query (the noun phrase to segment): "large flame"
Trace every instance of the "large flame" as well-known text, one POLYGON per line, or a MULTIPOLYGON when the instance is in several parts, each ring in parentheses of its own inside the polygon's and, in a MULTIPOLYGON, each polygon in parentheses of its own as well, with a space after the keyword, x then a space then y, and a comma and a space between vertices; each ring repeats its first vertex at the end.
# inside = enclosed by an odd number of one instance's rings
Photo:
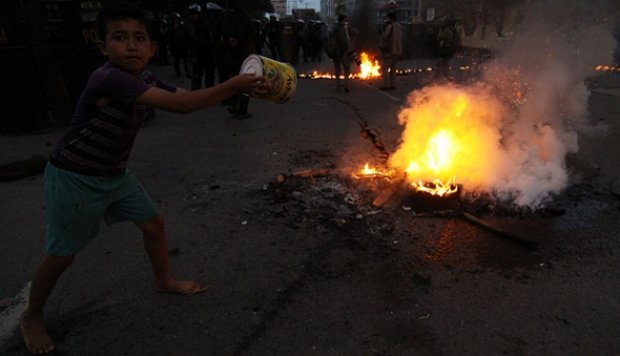
POLYGON ((399 122, 405 126, 400 145, 388 161, 389 168, 384 170, 366 165, 360 172, 360 176, 394 176, 401 172, 413 188, 433 195, 445 196, 456 192, 460 184, 466 184, 469 189, 474 189, 489 182, 497 177, 494 171, 501 163, 501 136, 499 128, 504 115, 505 107, 493 94, 491 90, 480 85, 461 87, 450 85, 428 87, 411 94, 409 98, 409 105, 399 113, 399 122))
POLYGON ((399 113, 399 122, 405 126, 400 146, 390 158, 389 163, 390 167, 404 171, 409 182, 418 189, 428 191, 430 185, 432 194, 443 195, 456 192, 456 183, 466 183, 470 186, 475 186, 486 180, 490 173, 487 168, 498 148, 500 137, 496 124, 502 117, 503 106, 490 95, 484 95, 484 91, 474 91, 454 86, 436 86, 424 90, 410 97, 410 106, 399 113))

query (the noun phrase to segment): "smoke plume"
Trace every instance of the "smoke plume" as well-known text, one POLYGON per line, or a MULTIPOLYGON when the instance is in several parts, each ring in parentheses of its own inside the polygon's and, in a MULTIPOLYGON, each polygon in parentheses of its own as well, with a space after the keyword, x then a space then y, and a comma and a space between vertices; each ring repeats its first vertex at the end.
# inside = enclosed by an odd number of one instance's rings
POLYGON ((376 15, 375 2, 372 0, 360 0, 355 8, 355 12, 350 16, 350 27, 352 34, 353 48, 357 51, 376 51, 378 46, 379 36, 376 21, 376 15))
MULTIPOLYGON (((605 16, 615 11, 615 2, 568 0, 533 1, 517 10, 522 16, 522 21, 483 73, 481 82, 466 87, 454 86, 434 86, 411 94, 409 100, 411 107, 402 111, 399 116, 402 123, 406 125, 403 142, 390 161, 392 165, 402 168, 403 150, 411 150, 408 135, 424 126, 437 124, 441 113, 433 112, 434 122, 420 123, 421 110, 438 110, 437 96, 447 93, 468 98, 475 102, 482 102, 493 110, 493 115, 480 118, 458 133, 462 138, 475 128, 480 151, 474 159, 472 155, 459 157, 469 165, 460 170, 465 190, 490 193, 502 200, 520 207, 540 208, 554 195, 566 188, 570 181, 566 163, 567 154, 579 151, 579 135, 589 133, 595 129, 588 121, 588 102, 589 92, 585 82, 595 65, 612 61, 616 41, 613 36, 613 22, 605 16)), ((462 120, 470 120, 463 112, 462 120)))

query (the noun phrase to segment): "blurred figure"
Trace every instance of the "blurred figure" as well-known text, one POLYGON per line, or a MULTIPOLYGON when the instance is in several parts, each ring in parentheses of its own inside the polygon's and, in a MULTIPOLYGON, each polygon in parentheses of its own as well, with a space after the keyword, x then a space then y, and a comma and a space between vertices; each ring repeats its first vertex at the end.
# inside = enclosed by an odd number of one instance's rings
POLYGON ((308 27, 303 20, 300 19, 295 22, 295 31, 297 48, 295 53, 299 54, 299 49, 301 49, 303 61, 308 63, 308 51, 306 37, 307 36, 306 32, 308 31, 308 27))
MULTIPOLYGON (((221 78, 220 81, 224 81, 239 74, 243 62, 247 57, 255 51, 254 47, 255 41, 253 28, 250 18, 241 10, 234 8, 227 11, 222 25, 222 40, 224 52, 223 62, 225 78, 221 78)), ((242 119, 253 116, 247 111, 250 99, 248 95, 241 93, 231 98, 228 110, 234 117, 242 119)))
POLYGON ((265 27, 265 33, 268 43, 268 47, 270 51, 272 59, 279 60, 280 56, 279 49, 279 23, 275 15, 271 15, 270 20, 265 27))
POLYGON ((346 92, 350 91, 348 83, 349 83, 350 65, 350 53, 352 49, 348 27, 348 18, 345 14, 338 17, 338 24, 331 32, 329 41, 335 44, 335 48, 330 49, 330 55, 333 59, 336 79, 336 92, 343 90, 346 92), (341 74, 343 74, 344 78, 340 78, 341 74))
POLYGON ((252 20, 252 24, 254 33, 255 45, 254 44, 255 53, 259 55, 262 55, 262 50, 265 43, 265 38, 261 22, 260 20, 254 19, 256 20, 252 20))
POLYGON ((168 45, 169 37, 170 19, 168 15, 163 15, 163 16, 160 22, 157 30, 158 32, 159 43, 158 44, 158 61, 160 65, 170 65, 168 58, 168 53, 169 47, 168 45))
MULTIPOLYGON (((227 17, 227 13, 223 8, 210 10, 208 5, 212 3, 207 3, 207 16, 213 36, 213 46, 215 65, 217 75, 219 83, 222 83, 228 76, 224 60, 224 56, 225 48, 223 40, 223 25, 227 17)), ((222 103, 226 105, 226 102, 222 103)))
POLYGON ((167 44, 168 40, 167 36, 169 20, 167 15, 160 16, 159 13, 154 20, 149 24, 149 29, 151 36, 152 41, 157 44, 157 50, 151 61, 160 65, 169 65, 167 56, 168 48, 167 44))
POLYGON ((396 20, 396 14, 392 12, 387 14, 387 24, 381 35, 381 62, 383 85, 380 89, 383 90, 391 90, 395 89, 396 73, 396 65, 402 54, 403 49, 402 46, 402 27, 396 20))
POLYGON ((323 41, 322 24, 318 21, 313 21, 308 24, 308 29, 306 35, 306 40, 308 51, 308 56, 310 61, 314 61, 321 62, 321 53, 323 45, 323 41))
POLYGON ((215 83, 215 64, 213 36, 208 22, 203 18, 201 5, 191 4, 188 8, 188 21, 186 25, 189 45, 190 62, 192 66, 191 73, 191 90, 196 90, 201 88, 203 75, 205 87, 212 87, 215 83))
POLYGON ((451 79, 449 74, 450 70, 450 61, 455 54, 460 50, 461 44, 461 35, 456 26, 457 22, 456 17, 450 16, 444 20, 436 39, 438 53, 437 70, 436 78, 442 78, 451 79))
POLYGON ((182 19, 180 14, 176 12, 171 14, 172 25, 169 30, 169 42, 170 48, 173 58, 173 63, 176 76, 181 76, 180 65, 181 61, 183 63, 183 67, 187 78, 191 78, 188 66, 187 59, 189 47, 187 34, 184 21, 182 19))

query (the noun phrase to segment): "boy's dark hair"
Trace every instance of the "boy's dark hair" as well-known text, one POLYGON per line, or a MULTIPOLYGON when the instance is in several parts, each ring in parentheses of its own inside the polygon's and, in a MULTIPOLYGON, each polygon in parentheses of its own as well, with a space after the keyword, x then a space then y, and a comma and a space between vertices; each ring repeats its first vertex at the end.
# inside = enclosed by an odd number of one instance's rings
POLYGON ((97 26, 99 39, 103 41, 105 40, 107 33, 107 27, 110 22, 120 20, 133 19, 144 25, 149 30, 148 19, 144 11, 134 3, 128 2, 111 2, 103 6, 97 17, 97 26))
POLYGON ((338 16, 338 22, 341 22, 347 19, 347 15, 342 14, 338 16))
POLYGON ((390 20, 395 21, 396 21, 396 13, 392 12, 391 12, 387 14, 387 16, 390 20))

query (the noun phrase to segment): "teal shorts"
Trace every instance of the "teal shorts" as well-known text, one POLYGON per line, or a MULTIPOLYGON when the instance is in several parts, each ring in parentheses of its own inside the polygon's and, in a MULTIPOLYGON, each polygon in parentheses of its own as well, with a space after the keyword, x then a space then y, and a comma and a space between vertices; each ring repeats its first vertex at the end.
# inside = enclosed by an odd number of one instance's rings
POLYGON ((98 235, 102 219, 108 224, 123 221, 143 222, 151 220, 157 217, 158 213, 154 204, 133 173, 128 170, 124 173, 113 177, 103 177, 83 175, 65 170, 48 163, 45 170, 45 219, 46 249, 49 255, 66 256, 74 255, 88 245, 93 238, 98 235))

